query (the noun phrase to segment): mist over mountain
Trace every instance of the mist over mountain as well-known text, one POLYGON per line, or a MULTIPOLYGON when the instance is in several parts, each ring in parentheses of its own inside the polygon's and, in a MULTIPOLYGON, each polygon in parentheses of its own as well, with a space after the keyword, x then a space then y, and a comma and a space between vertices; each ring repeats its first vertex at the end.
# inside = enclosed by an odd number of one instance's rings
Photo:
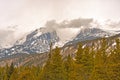
POLYGON ((16 41, 24 37, 33 31, 40 28, 41 27, 47 27, 46 30, 46 31, 50 32, 55 30, 60 38, 64 40, 61 41, 65 42, 67 39, 67 41, 76 36, 80 29, 86 27, 91 27, 98 28, 106 30, 116 31, 117 29, 117 33, 120 29, 119 13, 120 9, 119 4, 120 1, 118 0, 105 0, 107 1, 101 0, 94 0, 90 1, 86 0, 69 0, 71 1, 65 0, 53 0, 49 1, 45 0, 16 0, 18 1, 13 0, 9 1, 10 0, 4 0, 6 1, 1 0, 0 3, 0 46, 4 48, 7 48, 14 44, 16 41), (12 40, 10 39, 12 36, 12 40))
POLYGON ((2 46, 5 46, 6 47, 6 46, 9 46, 10 44, 14 43, 13 40, 16 38, 14 37, 14 31, 11 30, 0 30, 0 42, 1 43, 0 46, 2 47, 2 46), (12 39, 11 39, 12 36, 12 39), (12 40, 13 39, 13 40, 12 40))
POLYGON ((120 80, 120 0, 0 0, 0 80, 120 80))
POLYGON ((1 48, 7 48, 13 46, 15 42, 21 38, 22 37, 27 35, 28 33, 29 32, 22 31, 16 28, 18 27, 16 26, 17 27, 13 26, 11 27, 9 27, 4 29, 0 29, 0 44, 1 48))
MULTIPOLYGON (((65 42, 69 41, 75 37, 76 37, 76 36, 82 28, 98 28, 103 29, 107 31, 113 32, 117 32, 115 31, 119 32, 120 28, 119 25, 120 27, 120 22, 118 21, 114 22, 116 21, 112 21, 110 20, 104 21, 104 24, 102 24, 97 21, 90 18, 77 18, 79 19, 65 20, 60 22, 60 21, 53 20, 47 21, 45 25, 43 27, 45 28, 44 33, 47 32, 51 32, 56 31, 57 35, 58 35, 61 41, 61 43, 65 43, 65 42)), ((1 29, 0 32, 0 44, 1 42, 0 46, 3 48, 7 48, 10 47, 15 44, 16 41, 24 37, 33 31, 35 30, 33 29, 25 31, 27 30, 25 29, 21 30, 19 26, 18 24, 18 26, 14 26, 8 27, 4 29, 1 29), (11 38, 12 36, 12 40, 11 38)))
MULTIPOLYGON (((96 21, 92 20, 94 19, 79 18, 78 19, 68 20, 70 21, 66 20, 59 22, 58 22, 55 20, 47 21, 44 27, 41 27, 35 30, 29 31, 25 34, 24 30, 22 31, 20 31, 17 27, 11 27, 7 29, 10 31, 4 31, 0 33, 5 35, 1 36, 1 42, 0 57, 2 58, 17 54, 21 54, 22 53, 26 54, 43 53, 48 52, 50 48, 49 47, 52 42, 53 44, 53 48, 57 47, 55 46, 61 47, 69 45, 78 43, 79 42, 90 40, 92 40, 105 37, 110 37, 119 34, 119 28, 116 28, 116 30, 112 30, 109 28, 104 29, 103 26, 106 25, 110 26, 110 23, 106 24, 108 23, 102 25, 96 21), (7 46, 2 45, 2 43, 5 44, 5 45, 7 44, 7 46), (9 43, 5 43, 6 42, 7 42, 9 43)), ((118 24, 114 24, 113 26, 119 26, 118 24)))

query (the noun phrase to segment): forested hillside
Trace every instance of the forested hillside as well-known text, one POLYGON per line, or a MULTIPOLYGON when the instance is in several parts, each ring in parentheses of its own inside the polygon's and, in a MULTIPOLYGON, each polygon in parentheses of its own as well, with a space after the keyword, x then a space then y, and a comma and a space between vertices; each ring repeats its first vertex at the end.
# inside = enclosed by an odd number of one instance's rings
POLYGON ((13 62, 10 66, 6 65, 5 67, 1 67, 0 70, 0 80, 120 80, 120 39, 116 39, 114 43, 110 46, 110 44, 107 39, 104 38, 98 42, 100 44, 92 43, 92 45, 84 45, 81 43, 78 44, 77 50, 74 54, 69 54, 66 56, 62 57, 61 49, 57 47, 54 50, 50 49, 49 56, 47 60, 44 65, 40 66, 24 66, 18 67, 13 65, 15 64, 13 62))

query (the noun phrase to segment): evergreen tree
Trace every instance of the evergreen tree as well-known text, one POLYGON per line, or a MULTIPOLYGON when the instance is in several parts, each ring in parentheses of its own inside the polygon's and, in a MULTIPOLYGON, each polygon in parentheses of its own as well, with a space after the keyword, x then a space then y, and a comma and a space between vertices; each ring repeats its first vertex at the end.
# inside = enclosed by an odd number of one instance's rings
POLYGON ((77 50, 75 57, 75 71, 76 77, 75 75, 76 79, 77 80, 84 80, 83 73, 84 72, 82 68, 83 66, 82 61, 83 51, 82 44, 80 43, 77 50))
POLYGON ((0 67, 0 80, 3 80, 5 75, 4 76, 5 72, 5 68, 0 67))
POLYGON ((108 55, 106 51, 108 47, 106 46, 108 46, 107 41, 104 37, 100 43, 100 47, 99 45, 100 49, 98 49, 95 55, 94 63, 95 61, 94 66, 90 80, 110 80, 110 76, 109 78, 107 71, 108 65, 108 61, 107 63, 108 59, 108 55))
POLYGON ((51 73, 52 69, 51 68, 51 55, 50 53, 47 61, 44 67, 43 68, 40 76, 40 80, 52 80, 51 76, 52 78, 51 73))
POLYGON ((52 42, 50 45, 50 51, 48 55, 48 58, 44 66, 43 67, 42 72, 41 70, 41 74, 39 78, 41 80, 52 80, 51 76, 52 78, 51 73, 52 69, 51 64, 52 66, 51 62, 52 50, 52 42))
POLYGON ((13 73, 11 75, 10 80, 18 80, 18 75, 19 77, 18 73, 18 69, 16 68, 15 68, 13 73))
POLYGON ((83 52, 82 44, 80 43, 77 50, 75 58, 75 63, 78 64, 82 64, 82 60, 81 62, 82 58, 83 52))
POLYGON ((75 71, 75 67, 74 62, 71 56, 69 54, 67 57, 67 60, 64 61, 64 65, 66 74, 66 80, 76 80, 76 76, 74 75, 76 75, 75 71))
POLYGON ((115 44, 116 42, 115 50, 114 48, 114 53, 116 57, 116 63, 120 63, 120 40, 118 39, 116 39, 115 44))
POLYGON ((94 66, 94 62, 93 55, 90 51, 90 48, 86 46, 84 49, 84 54, 82 58, 83 58, 82 61, 83 61, 82 65, 83 63, 84 76, 84 80, 88 80, 89 79, 92 72, 94 66))
POLYGON ((7 73, 7 80, 10 80, 10 78, 14 71, 14 64, 12 62, 7 73))
POLYGON ((52 80, 57 80, 55 79, 60 80, 65 80, 65 73, 63 63, 62 56, 60 54, 60 50, 57 46, 53 54, 52 53, 51 66, 52 71, 51 69, 52 80))
POLYGON ((31 70, 30 72, 30 68, 26 67, 24 71, 21 72, 17 80, 35 80, 34 75, 33 77, 31 70))
POLYGON ((114 50, 111 50, 111 54, 109 56, 109 62, 108 75, 110 76, 111 80, 119 80, 120 78, 119 74, 120 76, 120 71, 119 73, 120 69, 120 40, 118 39, 116 39, 115 42, 116 43, 115 48, 114 50))

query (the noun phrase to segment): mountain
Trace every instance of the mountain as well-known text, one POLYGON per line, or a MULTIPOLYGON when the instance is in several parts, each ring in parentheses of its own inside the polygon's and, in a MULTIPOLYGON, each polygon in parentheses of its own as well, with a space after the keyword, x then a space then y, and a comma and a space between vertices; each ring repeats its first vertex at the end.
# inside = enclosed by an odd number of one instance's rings
MULTIPOLYGON (((46 61, 48 57, 48 53, 36 54, 28 54, 20 53, 22 54, 17 54, 11 55, 8 57, 0 58, 0 66, 5 66, 7 63, 9 65, 13 62, 15 66, 29 66, 33 65, 36 66, 40 65, 40 66, 44 65, 44 64, 46 61)), ((77 50, 79 43, 79 42, 75 44, 74 44, 61 47, 61 53, 64 58, 69 54, 72 54, 70 55, 75 56, 75 54, 77 50)), ((106 37, 108 44, 108 49, 109 51, 111 47, 113 49, 114 44, 115 46, 115 39, 118 38, 120 39, 120 34, 117 34, 117 35, 109 37, 106 37)), ((86 41, 82 41, 83 46, 87 45, 90 46, 94 43, 97 45, 95 46, 99 45, 99 44, 102 39, 102 38, 98 39, 90 40, 86 41)))
POLYGON ((67 45, 72 44, 83 41, 89 40, 93 40, 99 38, 105 37, 109 37, 114 35, 117 33, 101 30, 103 29, 95 28, 84 28, 82 29, 81 29, 77 36, 72 40, 69 42, 65 44, 67 45))
POLYGON ((42 28, 38 29, 32 32, 22 39, 18 40, 13 47, 5 49, 0 49, 0 58, 9 56, 14 54, 23 53, 29 54, 36 53, 43 53, 49 51, 49 47, 50 43, 53 43, 53 45, 57 42, 59 41, 59 37, 57 35, 56 31, 50 32, 46 32, 42 31, 45 29, 40 29, 42 28))
MULTIPOLYGON (((58 36, 56 31, 52 31, 50 32, 46 31, 46 28, 39 28, 41 29, 36 29, 36 30, 30 33, 26 36, 25 36, 19 40, 17 41, 16 41, 15 45, 10 48, 0 49, 0 58, 8 57, 12 55, 19 54, 23 54, 21 53, 27 54, 42 53, 48 52, 49 51, 49 47, 52 42, 53 46, 57 46, 55 45, 61 42, 59 36, 58 36)), ((69 41, 65 44, 63 45, 66 46, 72 44, 78 43, 79 42, 88 40, 92 40, 104 37, 107 37, 115 35, 116 34, 107 31, 101 30, 103 29, 93 28, 83 28, 85 29, 81 29, 79 33, 78 33, 76 37, 75 37, 71 40, 69 41)))

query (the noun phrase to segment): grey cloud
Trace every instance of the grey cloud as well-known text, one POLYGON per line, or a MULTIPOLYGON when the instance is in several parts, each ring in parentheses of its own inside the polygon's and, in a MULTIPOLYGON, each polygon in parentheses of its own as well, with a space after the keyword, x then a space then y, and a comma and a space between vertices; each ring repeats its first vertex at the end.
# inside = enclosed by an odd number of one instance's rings
POLYGON ((119 28, 120 26, 120 22, 116 22, 108 25, 112 28, 119 28))
POLYGON ((54 29, 54 30, 58 28, 80 28, 82 26, 86 27, 90 27, 91 25, 89 24, 93 22, 93 19, 88 19, 81 18, 77 19, 74 19, 69 21, 65 20, 59 23, 55 21, 57 20, 52 20, 47 22, 45 25, 46 27, 50 29, 54 29))
POLYGON ((8 30, 0 30, 0 39, 3 39, 7 37, 12 33, 14 32, 12 31, 8 31, 10 30, 6 31, 8 30))
POLYGON ((68 23, 68 27, 79 27, 83 26, 86 27, 90 27, 90 23, 93 22, 93 19, 84 19, 81 18, 77 19, 71 20, 69 24, 68 23))
POLYGON ((5 46, 10 44, 8 43, 12 43, 14 39, 14 31, 10 30, 0 30, 0 46, 5 46))
POLYGON ((76 36, 79 31, 80 27, 82 26, 87 27, 91 27, 90 23, 93 22, 93 19, 86 19, 80 18, 78 19, 74 19, 69 21, 67 20, 61 21, 63 22, 58 22, 55 20, 54 20, 49 21, 45 24, 47 31, 56 31, 59 37, 62 42, 67 41, 72 38, 76 36))
POLYGON ((48 31, 52 31, 57 29, 58 27, 59 29, 59 24, 54 20, 50 20, 52 21, 47 21, 45 25, 47 30, 48 31))
POLYGON ((114 21, 108 20, 104 22, 106 23, 102 25, 103 27, 104 28, 110 30, 120 30, 120 21, 114 21))

